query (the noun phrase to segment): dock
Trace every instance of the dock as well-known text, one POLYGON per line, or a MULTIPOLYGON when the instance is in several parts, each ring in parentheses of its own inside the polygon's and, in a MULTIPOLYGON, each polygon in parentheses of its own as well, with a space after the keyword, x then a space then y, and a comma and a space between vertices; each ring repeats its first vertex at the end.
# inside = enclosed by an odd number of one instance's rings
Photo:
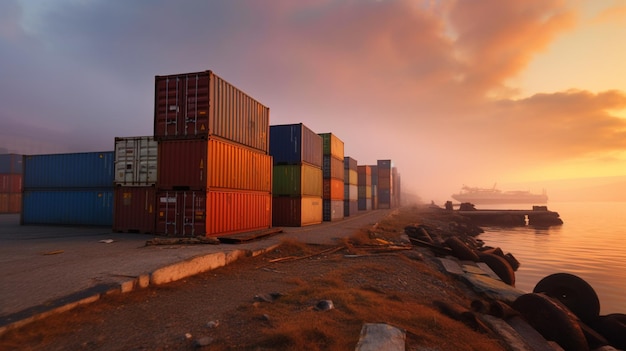
POLYGON ((544 226, 561 225, 564 223, 557 212, 548 210, 546 206, 533 206, 533 208, 528 210, 515 210, 485 209, 483 210, 467 208, 467 206, 462 206, 459 210, 454 210, 458 214, 469 218, 473 222, 478 225, 491 225, 514 226, 523 226, 527 225, 538 226, 544 226))

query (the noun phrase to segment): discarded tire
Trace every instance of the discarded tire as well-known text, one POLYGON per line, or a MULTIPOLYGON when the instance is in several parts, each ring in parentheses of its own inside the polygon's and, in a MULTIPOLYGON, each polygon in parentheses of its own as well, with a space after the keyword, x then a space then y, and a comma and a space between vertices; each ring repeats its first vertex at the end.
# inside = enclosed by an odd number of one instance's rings
POLYGON ((452 251, 454 256, 461 260, 467 260, 475 262, 479 260, 477 253, 473 250, 466 244, 456 237, 451 237, 446 239, 445 243, 452 251))
POLYGON ((584 351, 589 350, 584 334, 577 321, 576 317, 569 311, 557 302, 548 296, 540 293, 531 293, 522 295, 516 299, 512 305, 526 320, 532 327, 548 340, 556 342, 566 351, 584 351))
POLYGON ((618 349, 626 350, 626 314, 617 313, 615 314, 611 314, 604 316, 600 316, 596 324, 594 324, 594 329, 606 338, 612 346, 618 349))
POLYGON ((503 282, 511 286, 515 286, 515 274, 512 268, 506 259, 497 255, 493 254, 489 254, 481 253, 479 256, 480 261, 486 263, 503 282))
POLYGON ((592 287, 585 281, 577 276, 566 273, 556 273, 545 277, 539 281, 533 290, 534 293, 544 292, 549 296, 557 299, 584 322, 591 325, 598 318, 600 310, 600 304, 598 296, 592 287))

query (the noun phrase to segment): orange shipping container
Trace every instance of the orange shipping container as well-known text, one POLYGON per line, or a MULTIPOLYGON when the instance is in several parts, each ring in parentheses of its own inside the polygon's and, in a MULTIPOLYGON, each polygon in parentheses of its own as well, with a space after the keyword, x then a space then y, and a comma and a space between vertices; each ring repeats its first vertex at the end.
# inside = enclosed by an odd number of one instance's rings
POLYGON ((22 205, 22 193, 0 193, 0 213, 20 213, 22 205))
POLYGON ((208 140, 167 140, 159 143, 158 162, 158 188, 162 190, 209 190, 215 188, 268 192, 272 192, 272 157, 268 155, 246 147, 220 139, 212 138, 208 140))
POLYGON ((151 233, 155 233, 156 203, 156 189, 153 187, 137 187, 117 186, 114 191, 114 202, 113 231, 120 232, 151 233))
POLYGON ((233 190, 213 190, 209 191, 158 191, 157 196, 158 209, 156 230, 158 234, 163 234, 173 236, 217 236, 271 228, 272 217, 271 194, 260 192, 245 192, 233 190))
POLYGON ((283 196, 272 198, 272 222, 273 226, 285 226, 296 227, 322 223, 323 205, 322 198, 309 196, 294 197, 283 196))
POLYGON ((326 200, 330 199, 333 200, 344 200, 344 182, 340 179, 331 178, 329 179, 323 179, 323 198, 326 200))

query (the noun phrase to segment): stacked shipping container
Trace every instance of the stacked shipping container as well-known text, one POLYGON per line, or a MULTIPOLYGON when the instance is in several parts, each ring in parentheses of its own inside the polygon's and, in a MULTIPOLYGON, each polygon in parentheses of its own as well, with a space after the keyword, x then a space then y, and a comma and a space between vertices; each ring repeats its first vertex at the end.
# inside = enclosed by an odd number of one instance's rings
POLYGON ((393 193, 392 188, 393 190, 392 170, 393 166, 391 160, 377 160, 378 172, 378 208, 383 209, 388 209, 393 207, 393 200, 392 202, 393 193))
POLYGON ((22 159, 22 155, 14 154, 2 154, 0 157, 0 214, 5 213, 18 213, 21 211, 22 201, 22 174, 23 170, 22 159))
POLYGON ((376 165, 372 165, 370 166, 371 172, 372 196, 372 209, 375 210, 379 208, 378 205, 378 166, 376 165))
POLYGON ((156 232, 160 234, 184 236, 232 234, 271 227, 271 158, 268 154, 269 144, 269 109, 210 71, 155 77, 155 99, 154 138, 159 141, 158 155, 157 208, 156 232))
POLYGON ((372 179, 371 174, 371 167, 367 165, 360 165, 357 170, 358 174, 358 210, 363 211, 367 211, 372 210, 372 188, 371 183, 372 179))
POLYGON ((358 174, 357 170, 358 166, 356 160, 350 157, 344 157, 344 216, 347 217, 356 214, 358 211, 358 174))
POLYGON ((343 165, 344 155, 344 143, 332 133, 323 133, 319 134, 323 141, 323 170, 324 174, 323 185, 323 221, 332 221, 344 218, 344 169, 343 165))
POLYGON ((322 169, 323 161, 322 152, 323 142, 321 137, 302 124, 291 124, 289 125, 270 126, 270 154, 273 159, 272 213, 273 213, 273 226, 302 226, 321 223, 323 210, 322 204, 323 186, 323 173, 322 169))
POLYGON ((156 188, 158 165, 158 144, 151 135, 142 137, 121 137, 115 138, 115 177, 113 231, 124 232, 155 233, 156 196, 156 188))
POLYGON ((21 224, 92 225, 108 226, 112 225, 113 208, 114 152, 91 152, 87 153, 57 154, 24 156, 23 187, 23 203, 21 217, 21 224))

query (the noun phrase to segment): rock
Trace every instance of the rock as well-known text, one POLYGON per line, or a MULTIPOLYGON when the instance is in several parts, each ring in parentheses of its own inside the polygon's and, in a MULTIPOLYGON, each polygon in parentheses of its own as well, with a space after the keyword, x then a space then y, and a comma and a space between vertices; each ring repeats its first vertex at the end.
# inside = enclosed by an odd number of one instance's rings
POLYGON ((322 300, 318 302, 315 307, 318 310, 323 311, 327 311, 333 309, 334 309, 334 305, 332 301, 333 300, 322 300))
POLYGON ((382 323, 365 323, 362 328, 359 341, 355 348, 355 351, 375 351, 379 350, 396 351, 405 351, 406 332, 402 330, 390 325, 382 323))
POLYGON ((213 338, 209 337, 200 337, 202 338, 198 338, 195 342, 195 346, 198 347, 202 347, 210 345, 212 342, 213 344, 213 338))
POLYGON ((219 326, 219 320, 216 320, 208 322, 206 326, 210 328, 217 328, 215 327, 219 326))

